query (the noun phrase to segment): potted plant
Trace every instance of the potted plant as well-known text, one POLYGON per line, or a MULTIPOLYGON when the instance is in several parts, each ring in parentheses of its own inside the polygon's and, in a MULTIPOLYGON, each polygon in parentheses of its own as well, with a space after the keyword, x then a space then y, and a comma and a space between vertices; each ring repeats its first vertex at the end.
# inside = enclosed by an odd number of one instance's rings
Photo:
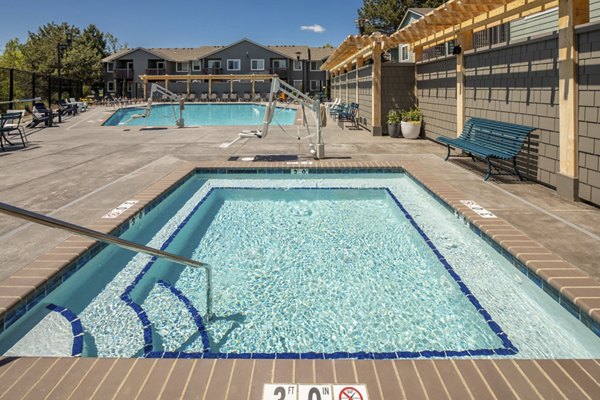
POLYGON ((400 136, 400 128, 401 116, 398 110, 391 109, 389 110, 387 119, 388 129, 389 136, 396 138, 400 136))
POLYGON ((402 110, 401 115, 401 128, 403 137, 409 139, 416 139, 419 137, 422 123, 422 114, 420 110, 416 107, 411 109, 406 110, 402 110))

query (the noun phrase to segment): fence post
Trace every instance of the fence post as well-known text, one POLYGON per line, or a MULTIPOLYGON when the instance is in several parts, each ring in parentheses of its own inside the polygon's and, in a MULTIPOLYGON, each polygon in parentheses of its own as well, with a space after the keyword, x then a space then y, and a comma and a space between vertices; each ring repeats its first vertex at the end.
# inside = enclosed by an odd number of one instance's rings
POLYGON ((14 107, 14 103, 12 102, 14 99, 14 69, 10 67, 9 74, 9 94, 10 108, 13 109, 14 107))
POLYGON ((52 87, 52 79, 51 75, 45 75, 47 76, 48 84, 48 107, 51 108, 52 92, 51 85, 52 87))
POLYGON ((36 74, 34 73, 32 73, 31 89, 32 91, 32 98, 36 98, 36 74))

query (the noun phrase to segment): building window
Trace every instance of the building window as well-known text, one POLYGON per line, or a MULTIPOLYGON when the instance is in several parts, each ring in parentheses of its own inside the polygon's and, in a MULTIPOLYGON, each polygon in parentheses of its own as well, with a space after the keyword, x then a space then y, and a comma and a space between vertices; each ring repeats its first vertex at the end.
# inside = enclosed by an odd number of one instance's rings
POLYGON ((310 70, 313 71, 320 71, 320 68, 322 64, 322 61, 311 61, 310 64, 310 70))
POLYGON ((114 63, 112 62, 110 62, 106 64, 106 71, 109 72, 113 72, 114 70, 114 63))
POLYGON ((310 80, 310 91, 320 91, 321 89, 321 81, 317 80, 310 80))
POLYGON ((491 46, 496 44, 508 42, 510 34, 510 23, 505 23, 507 24, 500 25, 473 33, 473 44, 474 48, 478 48, 491 46))
POLYGON ((110 92, 114 92, 115 90, 115 85, 114 81, 108 81, 107 84, 107 91, 110 92))
POLYGON ((208 60, 207 63, 207 67, 210 68, 221 68, 221 61, 219 60, 208 60))
POLYGON ((272 63, 272 68, 275 69, 283 69, 287 68, 287 65, 286 60, 273 60, 272 63))
POLYGON ((301 80, 294 80, 293 83, 294 88, 295 88, 300 91, 302 91, 303 81, 301 80))
POLYGON ((241 70, 241 63, 240 59, 228 59, 227 62, 227 70, 232 71, 237 71, 241 70))
POLYGON ((193 61, 192 62, 192 70, 195 71, 201 71, 201 61, 197 60, 193 61))
POLYGON ((188 72, 189 68, 189 66, 188 62, 177 62, 176 65, 176 72, 188 72))
POLYGON ((300 60, 294 60, 293 63, 293 70, 296 71, 302 71, 302 61, 300 60))
POLYGON ((405 62, 410 60, 409 51, 409 46, 405 45, 404 45, 400 47, 400 61, 404 61, 405 62))
POLYGON ((157 61, 156 64, 156 68, 159 69, 165 69, 165 62, 163 61, 157 61))
POLYGON ((263 71, 265 68, 265 60, 263 59, 252 59, 251 62, 251 70, 256 71, 263 71))

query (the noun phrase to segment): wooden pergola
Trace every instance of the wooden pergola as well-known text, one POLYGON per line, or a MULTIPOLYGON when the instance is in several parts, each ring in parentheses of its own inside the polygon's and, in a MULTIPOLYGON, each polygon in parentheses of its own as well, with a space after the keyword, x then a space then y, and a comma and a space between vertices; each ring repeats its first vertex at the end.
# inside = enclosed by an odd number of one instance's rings
POLYGON ((252 94, 254 97, 255 91, 255 85, 256 81, 270 80, 279 76, 275 74, 252 74, 236 75, 230 74, 228 75, 140 75, 140 78, 143 82, 143 94, 145 99, 147 96, 147 83, 152 82, 165 81, 165 89, 168 89, 169 81, 186 81, 187 94, 189 97, 190 91, 190 85, 192 81, 208 81, 208 95, 212 95, 212 81, 230 81, 230 93, 233 92, 234 81, 251 81, 252 85, 252 94))
POLYGON ((457 135, 462 131, 465 121, 464 52, 473 49, 473 33, 547 10, 558 7, 559 93, 560 142, 559 144, 560 172, 557 176, 557 191, 564 197, 575 199, 578 175, 578 150, 577 143, 578 121, 577 82, 577 55, 575 26, 589 22, 589 0, 449 0, 444 4, 409 25, 389 36, 385 36, 374 34, 370 36, 348 36, 322 67, 334 76, 350 70, 354 63, 362 65, 363 59, 370 56, 373 60, 373 82, 372 91, 373 124, 374 128, 381 125, 380 105, 374 104, 379 102, 381 90, 380 73, 381 66, 379 62, 381 52, 403 44, 409 45, 415 53, 415 62, 422 61, 423 49, 454 39, 462 51, 456 57, 457 119, 457 135))

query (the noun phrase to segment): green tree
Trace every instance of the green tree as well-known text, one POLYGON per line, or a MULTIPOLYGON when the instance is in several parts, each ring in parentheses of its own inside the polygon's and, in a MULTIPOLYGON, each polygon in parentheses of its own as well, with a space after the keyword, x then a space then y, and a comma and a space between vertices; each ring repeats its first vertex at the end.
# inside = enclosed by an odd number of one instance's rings
POLYGON ((3 53, 0 57, 0 67, 20 69, 24 69, 25 65, 24 57, 22 51, 22 45, 17 37, 8 41, 5 45, 3 53))
POLYGON ((436 7, 444 3, 444 0, 363 0, 363 7, 358 9, 358 18, 357 27, 360 34, 368 35, 377 31, 388 35, 394 33, 397 29, 408 9, 412 7, 436 7))
POLYGON ((101 59, 123 47, 115 36, 109 33, 101 32, 93 23, 82 30, 75 26, 63 22, 59 24, 52 22, 39 27, 36 32, 29 32, 27 41, 21 45, 18 39, 11 39, 5 46, 5 50, 0 59, 0 66, 23 69, 40 73, 57 75, 58 71, 58 45, 67 43, 69 35, 72 39, 70 46, 62 50, 61 67, 61 74, 65 77, 73 78, 83 81, 86 87, 96 88, 102 86, 103 73, 101 59))

